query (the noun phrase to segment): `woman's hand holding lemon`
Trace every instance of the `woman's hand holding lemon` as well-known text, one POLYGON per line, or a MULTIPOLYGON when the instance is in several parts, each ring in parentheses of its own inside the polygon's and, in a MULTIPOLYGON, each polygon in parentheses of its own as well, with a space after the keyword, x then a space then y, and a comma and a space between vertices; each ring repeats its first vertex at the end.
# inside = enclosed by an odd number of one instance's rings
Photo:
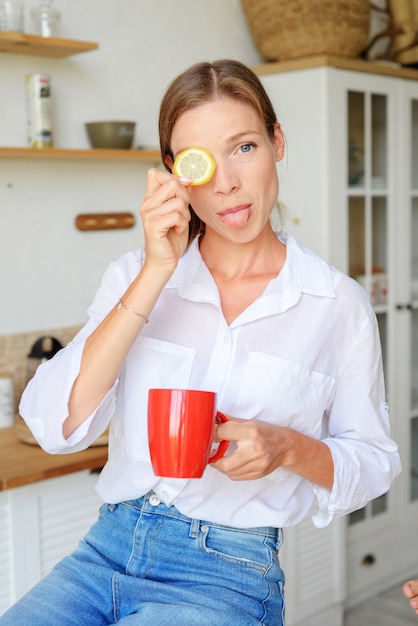
POLYGON ((159 169, 153 168, 148 171, 145 199, 141 209, 141 214, 145 235, 146 264, 155 263, 166 268, 170 275, 176 267, 179 259, 187 247, 188 235, 188 225, 190 218, 189 204, 190 200, 187 188, 190 185, 201 185, 207 182, 212 178, 215 168, 215 161, 209 152, 200 148, 189 148, 184 150, 177 156, 173 165, 174 176, 159 169))
POLYGON ((178 179, 168 173, 153 167, 148 171, 145 198, 140 210, 145 234, 145 262, 148 266, 152 264, 158 265, 170 274, 175 270, 179 259, 187 247, 188 235, 188 226, 190 219, 188 185, 191 181, 178 179))

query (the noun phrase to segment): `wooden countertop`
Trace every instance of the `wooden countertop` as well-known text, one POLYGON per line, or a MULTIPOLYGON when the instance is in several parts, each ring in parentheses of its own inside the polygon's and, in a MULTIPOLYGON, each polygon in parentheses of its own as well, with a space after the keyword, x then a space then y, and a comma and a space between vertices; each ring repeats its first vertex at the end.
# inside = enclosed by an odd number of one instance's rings
POLYGON ((68 454, 50 455, 37 446, 24 443, 19 440, 14 426, 0 429, 0 491, 13 488, 83 470, 102 468, 107 460, 107 446, 94 446, 84 451, 68 454))

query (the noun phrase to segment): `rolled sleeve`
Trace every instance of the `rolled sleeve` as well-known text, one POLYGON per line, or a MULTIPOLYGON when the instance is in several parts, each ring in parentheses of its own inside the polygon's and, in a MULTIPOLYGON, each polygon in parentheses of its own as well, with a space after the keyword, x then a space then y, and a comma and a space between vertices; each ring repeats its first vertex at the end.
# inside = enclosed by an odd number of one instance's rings
MULTIPOLYGON (((19 408, 20 414, 27 424, 41 447, 49 453, 62 453, 75 452, 86 448, 102 434, 108 425, 114 410, 117 382, 108 392, 96 409, 67 440, 63 435, 63 424, 68 415, 68 403, 73 385, 79 373, 84 342, 80 336, 79 341, 73 342, 56 354, 54 358, 42 364, 38 368, 34 377, 28 384, 22 396, 19 408)), ((88 328, 82 333, 88 335, 88 328)))
POLYGON ((334 479, 332 491, 328 491, 313 485, 318 507, 313 517, 314 524, 319 527, 329 524, 333 519, 364 507, 370 501, 386 493, 402 469, 397 445, 390 435, 390 423, 388 406, 385 400, 385 389, 378 327, 374 312, 364 298, 354 318, 356 325, 348 335, 352 338, 350 348, 343 359, 328 421, 328 432, 323 440, 330 448, 334 464, 334 479))
POLYGON ((344 443, 334 440, 326 440, 325 443, 331 448, 334 464, 334 483, 331 491, 313 485, 317 501, 317 510, 312 518, 314 525, 320 528, 325 527, 334 519, 361 508, 374 499, 386 493, 401 470, 401 466, 396 444, 390 440, 379 447, 375 445, 344 443))

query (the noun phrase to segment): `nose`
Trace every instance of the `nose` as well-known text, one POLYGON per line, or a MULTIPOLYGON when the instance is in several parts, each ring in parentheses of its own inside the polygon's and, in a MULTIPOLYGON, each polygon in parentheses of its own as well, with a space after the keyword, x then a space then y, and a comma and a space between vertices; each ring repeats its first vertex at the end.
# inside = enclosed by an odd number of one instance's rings
POLYGON ((213 175, 212 182, 215 193, 224 195, 234 192, 240 188, 240 177, 233 164, 227 159, 216 159, 216 167, 213 175))

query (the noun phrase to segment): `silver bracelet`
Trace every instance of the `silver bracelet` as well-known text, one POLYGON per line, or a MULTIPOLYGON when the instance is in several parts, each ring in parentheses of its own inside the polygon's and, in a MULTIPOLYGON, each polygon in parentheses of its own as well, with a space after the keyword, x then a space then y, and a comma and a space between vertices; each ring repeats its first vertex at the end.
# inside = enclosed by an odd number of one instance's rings
POLYGON ((122 300, 123 299, 119 299, 119 303, 116 312, 119 312, 122 307, 127 310, 127 311, 136 315, 144 320, 145 320, 145 324, 149 322, 149 318, 133 309, 125 304, 122 300))

